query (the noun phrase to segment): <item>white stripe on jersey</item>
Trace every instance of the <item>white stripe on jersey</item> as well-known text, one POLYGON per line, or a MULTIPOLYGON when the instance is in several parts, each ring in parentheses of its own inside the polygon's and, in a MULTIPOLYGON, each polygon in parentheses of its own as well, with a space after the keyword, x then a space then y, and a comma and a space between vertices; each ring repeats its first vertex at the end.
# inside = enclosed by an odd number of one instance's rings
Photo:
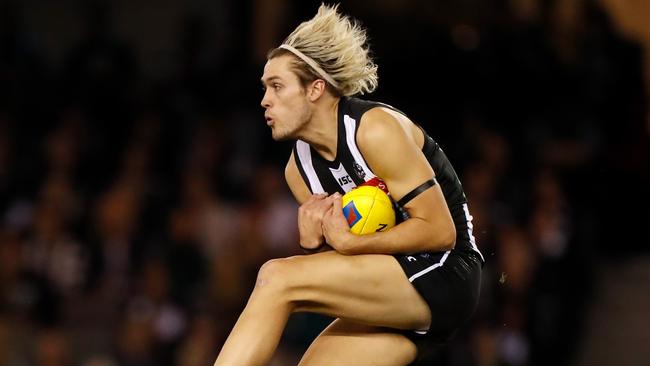
POLYGON ((463 207, 463 208, 467 222, 469 238, 469 240, 473 250, 477 252, 483 261, 484 262, 485 262, 484 258, 482 254, 479 250, 476 245, 475 237, 473 235, 473 224, 472 222, 473 218, 470 214, 468 208, 468 204, 464 202, 463 207))
POLYGON ((416 279, 439 267, 443 265, 451 251, 446 251, 442 258, 441 258, 439 262, 419 272, 418 272, 410 277, 409 276, 409 281, 412 282, 416 279))
POLYGON ((299 139, 296 143, 296 148, 300 162, 302 166, 303 170, 307 176, 313 194, 325 193, 320 181, 316 173, 313 165, 311 156, 310 145, 305 142, 299 139))
POLYGON ((367 165, 357 146, 356 141, 355 135, 356 129, 356 120, 347 115, 344 115, 344 121, 346 132, 346 140, 349 150, 353 157, 356 162, 361 166, 365 173, 364 179, 367 181, 375 177, 376 177, 367 165))

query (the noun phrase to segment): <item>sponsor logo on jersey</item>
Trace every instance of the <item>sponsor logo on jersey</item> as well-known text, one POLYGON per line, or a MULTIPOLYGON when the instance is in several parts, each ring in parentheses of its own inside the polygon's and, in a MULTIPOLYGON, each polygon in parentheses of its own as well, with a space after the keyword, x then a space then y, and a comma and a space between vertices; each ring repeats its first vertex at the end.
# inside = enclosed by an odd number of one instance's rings
POLYGON ((344 185, 353 184, 353 182, 350 176, 346 175, 347 176, 339 177, 337 180, 339 184, 339 185, 344 186, 344 185))
POLYGON ((345 193, 349 191, 356 187, 356 185, 342 164, 339 164, 339 168, 335 169, 330 168, 331 173, 336 181, 345 193))

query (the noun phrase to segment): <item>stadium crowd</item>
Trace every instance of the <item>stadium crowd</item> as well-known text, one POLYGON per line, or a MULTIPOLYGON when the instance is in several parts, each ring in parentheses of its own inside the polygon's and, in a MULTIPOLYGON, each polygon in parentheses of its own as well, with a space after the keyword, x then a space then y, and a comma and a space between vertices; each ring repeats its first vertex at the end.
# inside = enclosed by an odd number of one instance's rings
MULTIPOLYGON (((273 142, 262 117, 260 80, 265 51, 282 41, 278 38, 316 8, 316 3, 293 1, 223 1, 217 19, 196 7, 176 16, 166 53, 153 63, 141 60, 135 40, 116 30, 125 16, 114 2, 76 2, 81 33, 57 53, 47 44, 51 35, 38 31, 29 20, 34 10, 18 1, 0 1, 0 366, 190 366, 211 364, 251 291, 258 267, 270 258, 298 254, 297 207, 284 182, 283 169, 292 144, 273 142)), ((620 34, 598 1, 382 1, 345 2, 341 9, 359 18, 368 28, 380 75, 380 89, 368 98, 386 102, 406 111, 442 145, 461 176, 474 220, 476 242, 487 259, 479 308, 472 320, 440 356, 441 365, 570 365, 580 347, 598 263, 645 250, 649 235, 628 228, 644 226, 643 219, 627 213, 629 201, 648 200, 648 111, 642 73, 643 51, 638 43, 620 34)), ((300 313, 292 318, 274 362, 278 365, 294 364, 328 319, 300 313)))

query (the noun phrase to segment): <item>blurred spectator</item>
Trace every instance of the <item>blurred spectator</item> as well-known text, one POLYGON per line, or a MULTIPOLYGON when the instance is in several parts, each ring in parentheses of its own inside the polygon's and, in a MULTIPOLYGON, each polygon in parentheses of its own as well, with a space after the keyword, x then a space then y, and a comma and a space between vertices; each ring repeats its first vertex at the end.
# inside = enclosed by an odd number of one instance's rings
POLYGON ((54 285, 59 294, 66 295, 79 291, 85 284, 88 269, 87 254, 84 247, 70 235, 71 207, 74 203, 73 192, 65 180, 47 182, 44 188, 43 197, 35 209, 33 227, 33 231, 27 241, 24 253, 25 266, 34 273, 44 277, 54 285))
POLYGON ((213 363, 217 355, 217 350, 214 346, 217 342, 215 323, 214 319, 210 316, 206 314, 198 314, 194 316, 189 328, 187 335, 182 343, 179 347, 175 357, 177 366, 199 366, 213 363))
POLYGON ((68 339, 63 331, 59 329, 44 329, 38 334, 36 344, 36 360, 35 364, 39 366, 70 366, 75 364, 71 357, 68 339))
POLYGON ((269 257, 274 258, 287 256, 300 253, 296 244, 299 240, 297 229, 297 212, 298 206, 286 187, 283 174, 277 167, 266 165, 260 165, 249 186, 251 203, 244 209, 244 229, 241 235, 244 241, 252 246, 249 253, 251 257, 259 257, 262 261, 269 257))

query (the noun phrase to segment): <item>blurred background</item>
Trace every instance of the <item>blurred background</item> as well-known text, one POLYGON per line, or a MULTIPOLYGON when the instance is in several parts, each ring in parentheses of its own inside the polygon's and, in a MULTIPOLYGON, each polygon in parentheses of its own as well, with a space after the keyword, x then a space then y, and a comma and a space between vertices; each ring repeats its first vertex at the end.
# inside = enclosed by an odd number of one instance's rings
MULTIPOLYGON (((260 82, 266 51, 278 45, 300 21, 313 17, 319 2, 292 0, 194 0, 86 1, 0 0, 0 366, 178 366, 211 365, 250 293, 259 266, 269 259, 298 253, 295 204, 282 178, 291 143, 273 143, 262 115, 260 82)), ((650 320, 650 216, 645 209, 650 201, 650 2, 635 0, 352 0, 341 3, 341 10, 363 21, 380 71, 380 88, 369 97, 404 110, 443 146, 462 179, 473 216, 478 245, 487 258, 480 303, 475 315, 440 356, 439 365, 650 365, 650 320)), ((329 318, 298 313, 291 318, 273 365, 293 365, 329 318)))

